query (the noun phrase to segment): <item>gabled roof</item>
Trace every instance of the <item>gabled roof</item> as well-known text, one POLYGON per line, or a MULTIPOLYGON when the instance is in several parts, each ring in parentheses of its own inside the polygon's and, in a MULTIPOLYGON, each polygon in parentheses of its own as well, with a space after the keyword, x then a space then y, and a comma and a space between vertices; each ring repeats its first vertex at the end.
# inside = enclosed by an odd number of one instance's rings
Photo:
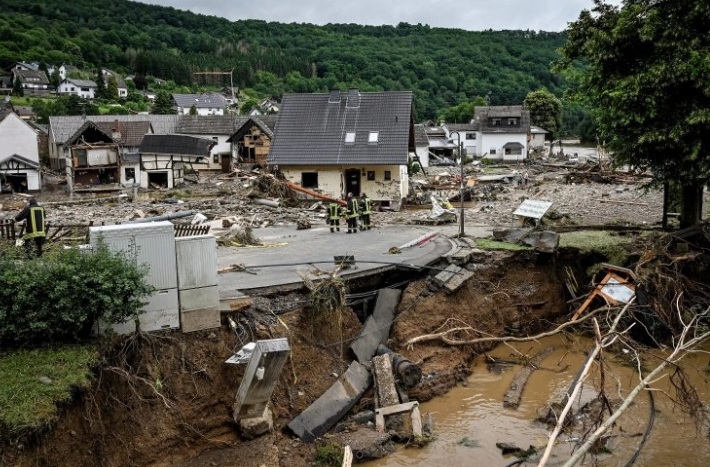
POLYGON ((96 122, 116 122, 114 121, 126 122, 147 121, 151 123, 154 133, 159 134, 166 134, 175 133, 179 121, 181 117, 177 115, 96 115, 87 117, 77 116, 50 116, 49 121, 49 128, 54 140, 55 144, 63 144, 88 120, 96 122))
POLYGON ((110 130, 106 131, 103 129, 98 127, 97 124, 92 121, 86 121, 66 142, 67 145, 72 145, 76 143, 79 139, 86 131, 90 129, 94 129, 102 135, 105 136, 106 142, 112 142, 113 140, 110 130))
POLYGON ((198 116, 182 116, 178 124, 176 132, 186 134, 212 134, 231 135, 235 130, 237 126, 237 118, 232 115, 216 115, 198 116))
POLYGON ((550 133, 540 127, 533 125, 531 125, 530 128, 530 132, 534 134, 545 134, 550 133))
POLYGON ((140 146, 145 135, 152 133, 152 127, 150 121, 121 122, 116 120, 112 122, 96 122, 96 126, 106 133, 113 136, 117 133, 120 133, 120 139, 114 141, 123 146, 127 146, 136 147, 140 146))
POLYGON ((108 69, 102 69, 102 73, 106 82, 108 82, 108 78, 112 76, 116 79, 117 87, 120 89, 127 89, 126 83, 125 83, 124 79, 120 75, 113 71, 108 69))
POLYGON ((23 84, 49 84, 49 80, 46 75, 44 71, 26 70, 21 70, 15 69, 14 71, 15 79, 19 78, 23 84))
POLYGON ((23 164, 28 168, 39 169, 39 163, 24 157, 17 154, 13 154, 4 158, 0 162, 0 166, 10 161, 10 160, 14 160, 19 163, 23 164))
POLYGON ((139 150, 141 154, 152 154, 183 155, 201 157, 209 157, 210 149, 218 143, 211 139, 197 137, 188 135, 170 134, 159 135, 155 134, 149 134, 144 137, 139 150))
POLYGON ((177 106, 181 108, 191 108, 194 104, 196 108, 223 108, 227 106, 227 102, 224 96, 218 93, 206 93, 204 94, 172 94, 173 98, 177 106))
POLYGON ((521 106, 477 106, 474 111, 474 121, 479 125, 482 132, 489 133, 528 133, 530 128, 530 112, 521 106), (499 125, 490 125, 490 119, 497 118, 503 119, 512 118, 519 118, 519 125, 510 126, 504 121, 499 125))
POLYGON ((334 91, 327 93, 301 94, 284 94, 268 159, 268 164, 297 165, 375 165, 406 164, 411 141, 413 149, 413 135, 409 135, 412 127, 412 93, 408 91, 392 92, 359 92, 355 89, 347 92, 334 91), (369 142, 373 133, 377 133, 376 141, 369 142), (354 136, 353 142, 346 142, 346 137, 354 136))
POLYGON ((20 67, 25 68, 28 70, 34 71, 38 71, 39 69, 39 64, 32 62, 34 63, 22 62, 15 62, 15 67, 19 66, 20 67))
POLYGON ((242 139, 249 130, 255 125, 273 141, 274 135, 273 131, 278 117, 275 115, 266 115, 264 116, 253 116, 248 118, 238 127, 236 131, 227 141, 228 142, 238 141, 242 139))
POLYGON ((73 84, 78 87, 83 87, 96 88, 98 87, 97 83, 91 80, 86 80, 70 78, 66 78, 63 82, 67 82, 73 84))
POLYGON ((424 124, 414 124, 414 128, 415 146, 426 146, 429 144, 429 140, 427 134, 424 124))

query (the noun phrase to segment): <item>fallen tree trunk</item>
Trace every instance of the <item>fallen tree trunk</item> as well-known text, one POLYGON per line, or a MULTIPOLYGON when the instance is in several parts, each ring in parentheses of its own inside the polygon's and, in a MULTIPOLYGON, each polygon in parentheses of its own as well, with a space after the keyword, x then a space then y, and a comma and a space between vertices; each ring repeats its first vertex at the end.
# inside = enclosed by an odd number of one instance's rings
POLYGON ((538 368, 542 361, 554 351, 554 346, 550 346, 541 351, 531 359, 529 360, 528 364, 519 371, 514 378, 504 396, 503 401, 504 407, 511 408, 517 408, 520 404, 520 402, 524 388, 533 371, 538 368))
POLYGON ((315 198, 333 202, 336 202, 342 206, 346 206, 348 204, 344 201, 314 191, 303 187, 293 182, 287 180, 283 182, 290 188, 296 191, 307 194, 315 198))

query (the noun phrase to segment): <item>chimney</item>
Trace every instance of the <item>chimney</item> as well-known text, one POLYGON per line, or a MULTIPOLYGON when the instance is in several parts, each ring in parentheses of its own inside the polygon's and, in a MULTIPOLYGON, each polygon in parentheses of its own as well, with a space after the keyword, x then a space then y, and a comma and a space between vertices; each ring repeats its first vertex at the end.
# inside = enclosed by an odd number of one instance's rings
POLYGON ((114 122, 114 125, 112 129, 112 139, 116 142, 120 142, 121 138, 121 123, 117 118, 114 122))

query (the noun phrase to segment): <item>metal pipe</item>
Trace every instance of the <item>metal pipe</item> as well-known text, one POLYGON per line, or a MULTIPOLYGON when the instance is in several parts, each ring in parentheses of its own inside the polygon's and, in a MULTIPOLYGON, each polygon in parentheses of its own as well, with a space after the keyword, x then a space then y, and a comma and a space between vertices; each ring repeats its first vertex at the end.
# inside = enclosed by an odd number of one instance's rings
POLYGON ((159 221, 175 219, 191 216, 195 214, 194 211, 179 211, 166 214, 159 216, 137 219, 124 222, 127 224, 145 223, 159 221))

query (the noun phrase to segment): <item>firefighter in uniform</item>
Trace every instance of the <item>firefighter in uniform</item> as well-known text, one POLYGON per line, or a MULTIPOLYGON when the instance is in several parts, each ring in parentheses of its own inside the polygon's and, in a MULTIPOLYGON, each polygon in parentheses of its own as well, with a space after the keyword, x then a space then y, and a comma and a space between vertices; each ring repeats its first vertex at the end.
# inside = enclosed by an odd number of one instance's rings
POLYGON ((24 246, 29 257, 34 256, 38 257, 42 255, 42 246, 46 238, 45 219, 45 211, 43 207, 39 206, 35 198, 30 198, 28 203, 19 214, 15 218, 16 223, 25 220, 25 235, 23 236, 24 246))
POLYGON ((352 193, 348 193, 347 200, 347 216, 348 228, 347 233, 357 233, 358 229, 359 205, 358 199, 352 193))
POLYGON ((340 203, 333 201, 328 206, 328 223, 330 226, 330 231, 332 234, 335 230, 340 231, 340 219, 342 212, 340 203))
POLYGON ((361 217, 361 230, 370 230, 371 226, 371 213, 372 215, 371 202, 368 196, 363 192, 360 197, 359 205, 361 217))

